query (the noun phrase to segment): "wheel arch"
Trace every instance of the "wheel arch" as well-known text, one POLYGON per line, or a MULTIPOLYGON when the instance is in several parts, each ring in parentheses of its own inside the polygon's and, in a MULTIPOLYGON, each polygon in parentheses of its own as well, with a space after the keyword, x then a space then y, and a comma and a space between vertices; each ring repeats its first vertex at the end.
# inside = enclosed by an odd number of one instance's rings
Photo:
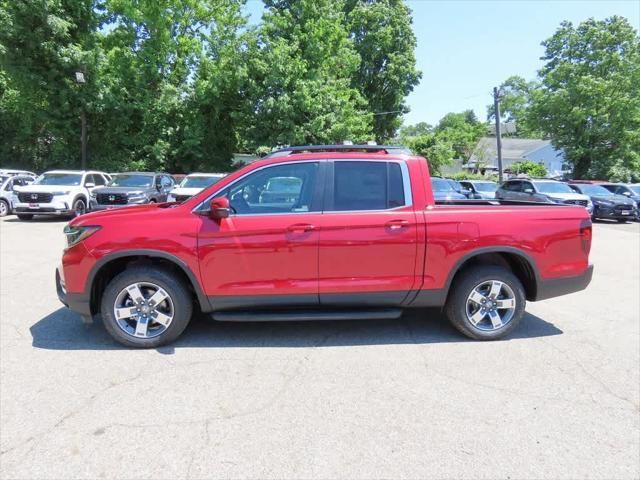
POLYGON ((532 301, 536 299, 540 277, 537 266, 533 258, 525 252, 515 247, 501 246, 503 247, 488 247, 475 250, 462 257, 456 264, 449 274, 446 285, 447 299, 451 291, 451 287, 459 275, 463 274, 465 270, 476 265, 497 265, 508 269, 520 280, 524 287, 527 300, 532 301))
POLYGON ((133 250, 111 254, 100 259, 90 271, 85 284, 85 293, 89 295, 91 312, 93 314, 99 312, 102 295, 107 284, 111 279, 131 265, 146 265, 157 266, 170 270, 181 277, 186 283, 203 312, 211 311, 210 303, 201 288, 197 277, 187 264, 175 256, 164 251, 146 250, 133 250))

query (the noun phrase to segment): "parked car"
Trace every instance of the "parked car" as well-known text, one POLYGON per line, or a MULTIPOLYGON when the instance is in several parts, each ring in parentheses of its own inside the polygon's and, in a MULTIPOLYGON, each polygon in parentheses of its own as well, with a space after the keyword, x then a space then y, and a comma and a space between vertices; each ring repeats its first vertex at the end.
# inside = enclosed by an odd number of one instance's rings
POLYGON ((547 179, 540 179, 516 178, 505 181, 496 191, 495 197, 499 199, 546 203, 569 204, 581 205, 586 208, 590 215, 593 211, 593 204, 588 196, 576 192, 565 183, 559 181, 547 179))
POLYGON ((631 184, 619 183, 606 183, 601 185, 613 193, 619 195, 623 195, 635 201, 638 206, 640 206, 640 183, 631 184))
POLYGON ((35 176, 17 174, 15 175, 0 175, 0 217, 2 217, 13 213, 14 207, 17 202, 17 196, 13 188, 28 185, 35 181, 35 176))
POLYGON ((0 176, 11 176, 22 175, 36 178, 38 176, 33 172, 28 171, 24 170, 8 169, 0 169, 0 176))
POLYGON ((182 202, 187 200, 204 189, 212 185, 217 182, 226 175, 222 173, 195 173, 185 176, 178 186, 171 190, 166 201, 175 202, 182 202))
POLYGON ((455 327, 471 338, 489 340, 505 337, 522 321, 526 300, 540 300, 581 290, 589 284, 593 272, 588 260, 591 243, 591 219, 584 208, 572 205, 485 201, 460 201, 436 206, 425 158, 408 155, 396 147, 351 146, 289 147, 238 170, 183 203, 168 203, 92 213, 73 220, 65 229, 67 244, 56 277, 59 300, 87 319, 100 312, 106 329, 118 341, 126 346, 152 348, 177 339, 189 322, 196 307, 218 320, 243 321, 338 319, 398 319, 406 309, 431 306, 442 307, 455 327), (273 179, 296 179, 296 193, 275 199, 260 195, 273 179))
POLYGON ((85 213, 89 204, 90 194, 95 188, 106 184, 110 178, 103 172, 95 171, 58 170, 53 170, 43 174, 30 185, 17 188, 18 201, 15 206, 15 212, 20 220, 31 220, 34 215, 67 215, 78 216, 85 213))
POLYGON ((169 193, 175 184, 173 179, 169 174, 148 172, 116 173, 107 185, 93 191, 91 197, 91 211, 102 210, 140 204, 165 202, 169 193))
POLYGON ((569 185, 575 191, 590 197, 594 205, 594 209, 592 215, 592 219, 614 219, 622 223, 637 218, 638 211, 636 202, 626 196, 616 194, 605 188, 601 185, 586 183, 571 182, 569 185))
POLYGON ((446 201, 453 200, 466 199, 467 197, 461 193, 459 193, 455 190, 450 182, 446 179, 441 178, 437 177, 432 177, 430 182, 434 197, 436 201, 446 201))
POLYGON ((445 178, 457 193, 461 194, 467 198, 471 198, 471 191, 463 186, 461 183, 456 180, 448 178, 445 178))
POLYGON ((495 199, 495 193, 499 185, 496 182, 487 180, 465 180, 460 182, 463 187, 467 189, 471 192, 470 198, 479 199, 495 199))

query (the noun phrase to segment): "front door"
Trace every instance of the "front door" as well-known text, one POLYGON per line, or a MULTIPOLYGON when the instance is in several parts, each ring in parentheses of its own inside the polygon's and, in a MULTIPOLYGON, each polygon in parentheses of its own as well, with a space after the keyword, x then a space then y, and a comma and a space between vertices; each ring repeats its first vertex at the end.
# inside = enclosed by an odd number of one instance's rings
POLYGON ((242 177, 216 195, 228 197, 232 211, 230 217, 217 221, 204 216, 198 240, 201 272, 205 291, 215 310, 250 308, 285 305, 318 305, 318 248, 322 195, 320 173, 322 162, 303 162, 299 161, 262 167, 242 177))
POLYGON ((319 283, 320 303, 324 305, 400 305, 417 283, 416 263, 418 242, 416 216, 413 208, 408 171, 404 162, 394 161, 337 160, 328 164, 329 168, 327 184, 325 212, 320 221, 319 283))

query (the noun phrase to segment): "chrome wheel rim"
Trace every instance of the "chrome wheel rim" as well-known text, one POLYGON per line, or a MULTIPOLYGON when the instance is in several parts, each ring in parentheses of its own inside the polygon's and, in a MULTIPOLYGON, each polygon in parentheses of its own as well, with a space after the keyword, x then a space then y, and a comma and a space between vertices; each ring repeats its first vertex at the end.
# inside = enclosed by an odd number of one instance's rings
POLYGON ((136 282, 122 289, 116 298, 113 309, 114 317, 119 328, 127 334, 136 338, 154 338, 165 332, 173 320, 174 316, 174 304, 167 291, 155 284, 148 282, 136 282))
POLYGON ((0 201, 0 216, 4 216, 7 215, 8 211, 8 207, 6 203, 4 201, 0 201))
POLYGON ((476 285, 472 290, 467 299, 466 306, 466 314, 468 319, 474 327, 484 331, 495 331, 504 328, 512 319, 515 312, 516 304, 515 294, 510 286, 503 282, 498 280, 489 280, 476 285))

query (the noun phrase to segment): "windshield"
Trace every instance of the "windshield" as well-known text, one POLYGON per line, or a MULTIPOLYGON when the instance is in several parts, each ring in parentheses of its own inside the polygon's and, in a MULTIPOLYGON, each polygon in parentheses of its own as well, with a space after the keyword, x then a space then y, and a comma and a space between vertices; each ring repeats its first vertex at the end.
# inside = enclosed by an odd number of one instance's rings
POLYGON ((582 192, 583 193, 590 196, 608 196, 615 195, 611 191, 599 185, 592 185, 586 184, 584 185, 580 185, 579 187, 582 192))
POLYGON ((567 184, 558 182, 535 182, 539 192, 546 193, 575 193, 567 184))
POLYGON ((446 180, 438 178, 432 178, 431 180, 432 188, 434 191, 441 192, 449 192, 454 191, 454 190, 450 183, 446 180))
POLYGON ((113 177, 113 179, 109 182, 108 186, 119 187, 148 187, 152 185, 153 177, 150 175, 128 174, 118 174, 113 177))
POLYGON ((496 191, 498 186, 497 183, 493 182, 474 182, 473 184, 475 188, 477 191, 488 192, 494 192, 496 191))
POLYGON ((182 188, 205 188, 218 182, 223 176, 215 176, 217 177, 209 176, 187 176, 182 181, 179 186, 182 188))
POLYGON ((9 177, 7 176, 0 176, 0 184, 3 184, 9 177))
POLYGON ((640 195, 640 185, 630 185, 629 187, 635 194, 640 195))
POLYGON ((51 185, 70 186, 81 185, 82 176, 81 174, 63 173, 45 173, 38 178, 34 183, 40 185, 51 185))

